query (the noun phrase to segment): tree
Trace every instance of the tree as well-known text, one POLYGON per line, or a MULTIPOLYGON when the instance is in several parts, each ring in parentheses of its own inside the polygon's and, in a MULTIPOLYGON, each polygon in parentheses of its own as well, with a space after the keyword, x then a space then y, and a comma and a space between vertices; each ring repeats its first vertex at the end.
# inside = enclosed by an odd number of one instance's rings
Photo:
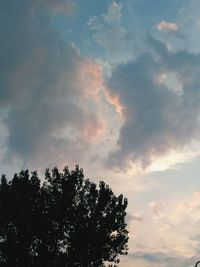
POLYGON ((92 267, 105 266, 106 261, 116 264, 119 263, 118 255, 127 254, 128 231, 125 220, 127 200, 123 195, 115 196, 110 187, 103 182, 99 182, 99 187, 94 183, 84 177, 83 171, 77 165, 75 169, 70 171, 66 166, 61 174, 57 167, 51 171, 47 169, 45 175, 45 180, 42 184, 36 171, 30 174, 28 170, 15 174, 11 181, 7 181, 5 175, 2 176, 0 186, 0 266, 5 267, 17 266, 36 267, 53 267, 57 266, 62 267, 92 267))

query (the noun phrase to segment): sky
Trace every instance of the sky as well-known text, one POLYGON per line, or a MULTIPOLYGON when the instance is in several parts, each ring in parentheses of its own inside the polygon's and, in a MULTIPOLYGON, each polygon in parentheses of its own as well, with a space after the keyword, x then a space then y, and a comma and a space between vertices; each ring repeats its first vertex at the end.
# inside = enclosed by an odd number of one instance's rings
POLYGON ((85 175, 95 182, 102 180, 109 184, 116 194, 123 193, 128 199, 127 221, 129 232, 129 255, 121 258, 120 267, 138 266, 149 267, 157 266, 164 267, 190 267, 200 258, 200 85, 200 0, 194 0, 42 0, 0 0, 0 164, 1 174, 6 173, 8 178, 22 169, 38 170, 41 174, 47 167, 57 166, 62 169, 66 164, 72 169, 77 163, 84 169, 85 175))

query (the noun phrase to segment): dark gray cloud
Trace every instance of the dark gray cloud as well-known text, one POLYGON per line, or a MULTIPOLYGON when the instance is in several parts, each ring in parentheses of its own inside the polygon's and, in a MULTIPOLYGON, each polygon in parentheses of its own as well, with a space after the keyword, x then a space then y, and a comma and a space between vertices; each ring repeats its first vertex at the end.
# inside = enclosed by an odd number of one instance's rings
POLYGON ((95 132, 91 125, 95 128, 102 127, 97 114, 91 109, 87 103, 88 99, 88 91, 92 85, 94 80, 92 69, 96 67, 95 63, 83 58, 73 44, 68 43, 56 29, 52 26, 54 13, 71 11, 72 4, 72 0, 58 1, 42 1, 24 0, 16 1, 4 0, 0 2, 0 30, 1 34, 0 45, 0 108, 2 112, 6 110, 7 115, 4 121, 8 132, 7 145, 7 159, 12 156, 16 156, 25 160, 33 159, 47 155, 49 159, 63 153, 67 156, 70 152, 70 158, 76 157, 76 161, 80 156, 82 151, 80 147, 80 139, 82 142, 82 147, 84 147, 84 129, 88 127, 95 132), (87 75, 87 80, 85 81, 81 74, 87 75), (62 132, 71 132, 68 135, 62 132))
POLYGON ((165 154, 174 149, 180 149, 194 139, 199 137, 200 85, 200 54, 192 54, 185 51, 173 52, 168 50, 165 44, 148 35, 146 40, 149 48, 149 51, 140 56, 137 60, 118 65, 113 71, 112 75, 107 81, 107 85, 111 93, 119 96, 123 107, 124 123, 121 129, 118 144, 118 148, 110 154, 109 163, 116 166, 126 165, 130 162, 140 163, 145 166, 151 163, 154 158, 165 154))
POLYGON ((166 267, 176 266, 177 267, 187 267, 194 266, 195 263, 198 259, 198 257, 185 257, 181 256, 171 253, 170 254, 158 251, 158 252, 149 252, 134 253, 128 256, 130 257, 134 260, 141 260, 147 262, 147 263, 161 266, 166 267))

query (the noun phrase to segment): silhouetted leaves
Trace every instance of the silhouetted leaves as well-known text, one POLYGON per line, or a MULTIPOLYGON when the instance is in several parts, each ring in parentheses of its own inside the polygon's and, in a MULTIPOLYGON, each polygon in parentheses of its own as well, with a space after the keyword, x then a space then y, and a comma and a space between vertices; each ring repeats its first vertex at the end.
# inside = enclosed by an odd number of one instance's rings
POLYGON ((45 175, 45 181, 42 185, 36 171, 29 174, 28 170, 15 174, 13 179, 9 183, 4 175, 1 179, 0 190, 0 263, 2 267, 20 266, 49 267, 55 266, 64 267, 78 266, 83 267, 92 267, 105 266, 103 262, 107 261, 115 264, 119 263, 118 255, 127 254, 128 232, 126 228, 125 217, 126 214, 127 200, 123 195, 115 196, 110 187, 101 181, 98 188, 95 183, 84 178, 83 170, 77 166, 74 170, 70 171, 66 166, 61 174, 56 167, 51 171, 47 169, 45 175))

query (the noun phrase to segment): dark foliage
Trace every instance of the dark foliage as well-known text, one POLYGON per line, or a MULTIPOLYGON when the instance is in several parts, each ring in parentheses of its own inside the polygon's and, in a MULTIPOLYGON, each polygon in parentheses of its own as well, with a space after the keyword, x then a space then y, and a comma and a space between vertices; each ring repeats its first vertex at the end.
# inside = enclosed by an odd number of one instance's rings
POLYGON ((126 228, 125 217, 125 212, 127 205, 127 199, 123 195, 115 196, 109 186, 101 181, 98 188, 95 183, 84 178, 83 170, 76 166, 75 170, 71 171, 66 167, 61 174, 58 169, 54 168, 51 172, 47 169, 45 175, 45 181, 42 185, 36 171, 29 174, 28 170, 15 174, 13 179, 8 182, 5 176, 2 176, 0 187, 0 267, 53 267, 57 266, 62 267, 73 267, 77 266, 84 267, 93 267, 104 266, 105 262, 107 261, 116 265, 119 262, 118 255, 127 254, 128 232, 126 228))

